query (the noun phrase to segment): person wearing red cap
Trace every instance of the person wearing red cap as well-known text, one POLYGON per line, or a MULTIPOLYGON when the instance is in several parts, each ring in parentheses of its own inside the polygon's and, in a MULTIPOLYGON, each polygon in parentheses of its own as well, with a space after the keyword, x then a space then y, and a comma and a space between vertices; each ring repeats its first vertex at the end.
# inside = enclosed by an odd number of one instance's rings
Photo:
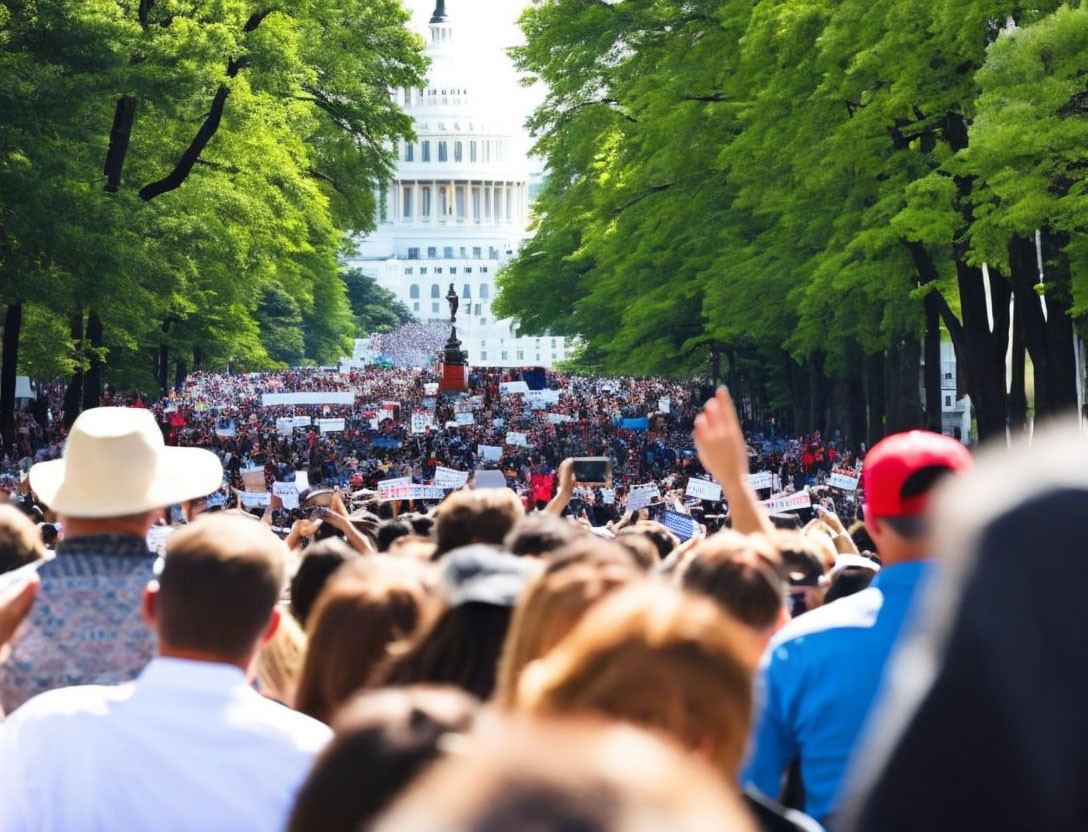
POLYGON ((802 615, 778 632, 767 649, 757 686, 760 707, 744 777, 746 785, 778 798, 785 771, 798 759, 805 793, 804 811, 826 825, 838 807, 839 792, 852 753, 862 733, 871 706, 879 691, 885 666, 907 618, 918 588, 928 574, 931 543, 926 517, 927 503, 936 483, 945 476, 969 467, 970 453, 955 439, 926 431, 913 431, 889 436, 873 447, 864 460, 865 523, 884 565, 869 588, 802 615))

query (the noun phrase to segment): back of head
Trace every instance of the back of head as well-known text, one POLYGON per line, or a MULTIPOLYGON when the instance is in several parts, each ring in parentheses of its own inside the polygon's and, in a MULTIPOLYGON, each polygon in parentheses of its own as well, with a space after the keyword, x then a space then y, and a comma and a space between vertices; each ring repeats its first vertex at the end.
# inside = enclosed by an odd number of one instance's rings
POLYGON ((333 721, 335 737, 316 762, 295 803, 288 832, 353 832, 369 824, 425 767, 442 756, 442 746, 451 736, 465 733, 471 728, 479 703, 465 692, 451 687, 419 686, 361 692, 338 710, 333 721))
POLYGON ((437 544, 436 558, 452 550, 475 543, 499 545, 514 526, 524 515, 524 508, 515 493, 508 489, 460 490, 450 495, 439 507, 435 524, 437 544))
POLYGON ((414 534, 413 526, 406 521, 398 519, 382 521, 377 530, 376 537, 376 547, 378 552, 388 552, 393 541, 403 536, 414 534))
POLYGON ((162 646, 216 657, 233 662, 247 658, 267 626, 285 582, 285 545, 266 525, 223 515, 211 515, 181 529, 168 539, 163 569, 159 579, 156 626, 162 646))
POLYGON ((521 556, 541 556, 558 549, 572 542, 578 535, 578 530, 572 523, 548 512, 538 512, 520 519, 507 536, 504 543, 504 548, 513 554, 521 556))
POLYGON ((750 832, 754 828, 739 802, 715 773, 656 737, 628 726, 571 722, 501 723, 469 740, 464 754, 443 760, 430 769, 374 827, 377 832, 501 832, 514 829, 541 832, 656 832, 667 829, 691 832, 750 832))
POLYGON ((334 538, 312 544, 304 549, 297 569, 291 580, 290 589, 290 611, 301 626, 306 627, 314 603, 332 574, 344 564, 357 558, 358 554, 340 538, 334 538))
POLYGON ((664 525, 655 521, 639 521, 620 535, 642 535, 651 541, 656 548, 660 560, 664 560, 679 544, 679 539, 664 525))
POLYGON ((729 532, 715 535, 700 543, 694 550, 680 576, 680 584, 684 588, 706 596, 720 604, 727 613, 758 632, 766 632, 781 622, 786 602, 786 589, 779 570, 778 554, 764 538, 729 532))
POLYGON ((42 536, 35 524, 22 512, 12 505, 4 504, 0 506, 0 574, 20 567, 44 557, 46 552, 42 536))
POLYGON ((754 635, 722 613, 715 603, 662 585, 643 582, 611 594, 587 612, 572 632, 549 653, 525 669, 518 692, 518 705, 540 716, 583 712, 607 715, 663 730, 687 748, 708 750, 716 767, 730 780, 737 778, 750 726, 752 676, 760 653, 754 635))
POLYGON ((429 617, 430 602, 419 573, 406 563, 376 557, 346 565, 331 577, 315 604, 307 630, 307 651, 299 683, 297 709, 322 721, 328 721, 334 710, 365 684, 376 666, 385 658, 387 649, 392 643, 413 637, 429 617))

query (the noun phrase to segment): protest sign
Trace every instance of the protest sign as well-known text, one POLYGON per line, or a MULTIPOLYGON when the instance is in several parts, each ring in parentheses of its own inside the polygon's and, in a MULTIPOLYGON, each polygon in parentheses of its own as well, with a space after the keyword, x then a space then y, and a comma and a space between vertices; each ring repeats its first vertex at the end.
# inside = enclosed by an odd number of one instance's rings
POLYGON ((533 409, 542 409, 553 404, 558 404, 560 396, 559 391, 547 389, 541 390, 530 390, 525 394, 526 400, 533 409))
POLYGON ((430 383, 425 383, 423 386, 424 394, 427 396, 437 396, 439 388, 439 384, 436 382, 432 382, 430 383))
POLYGON ((500 446, 494 446, 481 444, 477 446, 477 452, 480 458, 489 461, 499 461, 503 455, 503 448, 500 446))
POLYGON ((692 477, 688 481, 687 487, 685 495, 701 500, 719 501, 722 497, 722 491, 721 486, 716 483, 710 481, 692 477))
POLYGON ((408 484, 386 489, 385 494, 379 493, 379 499, 385 502, 396 500, 419 500, 434 499, 439 500, 445 497, 447 489, 440 486, 410 483, 408 484))
POLYGON ((773 497, 766 501, 759 503, 771 514, 799 510, 811 507, 811 495, 806 490, 792 494, 773 497))
POLYGON ((264 507, 270 504, 271 494, 268 492, 235 492, 238 493, 243 507, 247 508, 264 507))
POLYGON ((477 489, 498 488, 505 488, 507 485, 506 478, 503 472, 499 470, 481 469, 476 471, 475 476, 475 486, 477 489))
POLYGON ((355 397, 355 392, 308 391, 310 392, 282 393, 270 393, 262 394, 262 407, 312 405, 354 405, 355 397))
POLYGON ((756 491, 768 489, 771 489, 773 484, 773 474, 769 471, 754 473, 748 475, 748 483, 749 487, 756 491))
POLYGON ((658 488, 655 483, 642 484, 644 485, 633 486, 629 491, 627 501, 627 508, 631 511, 636 511, 649 505, 661 496, 658 488))
POLYGON ((383 500, 396 499, 391 496, 395 491, 406 488, 412 484, 410 477, 399 477, 380 481, 377 484, 377 490, 379 499, 383 500))
POLYGON ((521 447, 528 447, 529 445, 526 433, 510 431, 506 435, 505 442, 509 445, 521 447))
POLYGON ((671 413, 671 401, 670 397, 661 397, 658 402, 658 409, 660 413, 667 414, 671 413))
POLYGON ((280 498, 284 509, 291 510, 295 509, 299 507, 299 492, 296 483, 273 482, 273 495, 280 498))
POLYGON ((411 417, 411 432, 414 434, 424 434, 432 424, 432 416, 425 410, 413 410, 411 417))
POLYGON ((695 520, 691 516, 667 509, 664 515, 664 525, 678 536, 681 541, 686 541, 695 535, 698 530, 698 526, 695 520))
POLYGON ((228 438, 236 436, 236 424, 231 418, 223 418, 218 420, 215 431, 216 435, 222 438, 228 438))
POLYGON ((475 422, 475 417, 471 412, 455 413, 455 424, 459 426, 464 426, 473 425, 475 422))
POLYGON ((467 472, 463 472, 438 465, 435 472, 434 479, 434 485, 452 489, 457 489, 463 487, 467 482, 469 476, 467 472))
POLYGON ((308 471, 303 470, 295 472, 295 487, 300 494, 304 492, 310 488, 310 485, 308 475, 308 471))
POLYGON ((503 395, 524 395, 529 393, 529 388, 527 383, 523 381, 514 381, 510 382, 504 382, 500 384, 500 390, 503 395))
POLYGON ((828 486, 846 491, 853 492, 857 490, 859 482, 859 476, 851 471, 843 469, 834 469, 831 474, 828 480, 828 486))
POLYGON ((616 493, 614 488, 601 488, 600 491, 602 503, 606 505, 612 505, 615 503, 616 493))
POLYGON ((554 413, 547 413, 547 421, 551 424, 561 424, 573 422, 573 417, 566 414, 554 413))
POLYGON ((496 418, 492 420, 492 427, 504 427, 506 423, 506 420, 502 418, 496 418))
POLYGON ((243 483, 243 490, 250 492, 257 492, 265 490, 265 479, 264 468, 260 466, 254 466, 240 471, 241 478, 243 483))
POLYGON ((297 428, 300 427, 309 427, 312 423, 312 417, 308 416, 299 416, 297 415, 293 417, 294 426, 297 428))
POLYGON ((276 418, 276 426, 277 434, 283 436, 292 436, 295 426, 295 419, 292 417, 276 418))
POLYGON ((317 420, 320 431, 323 435, 334 432, 342 432, 345 428, 345 419, 341 418, 325 418, 317 420))

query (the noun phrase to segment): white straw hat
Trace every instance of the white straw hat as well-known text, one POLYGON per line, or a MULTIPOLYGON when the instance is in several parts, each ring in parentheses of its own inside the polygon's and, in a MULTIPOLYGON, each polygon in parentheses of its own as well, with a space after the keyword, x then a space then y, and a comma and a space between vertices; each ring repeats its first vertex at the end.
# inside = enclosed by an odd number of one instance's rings
POLYGON ((29 472, 30 485, 39 499, 59 514, 79 518, 117 517, 141 513, 214 493, 222 485, 223 471, 219 458, 205 449, 166 447, 162 434, 151 413, 143 408, 101 407, 84 411, 73 424, 63 458, 34 465, 29 472))

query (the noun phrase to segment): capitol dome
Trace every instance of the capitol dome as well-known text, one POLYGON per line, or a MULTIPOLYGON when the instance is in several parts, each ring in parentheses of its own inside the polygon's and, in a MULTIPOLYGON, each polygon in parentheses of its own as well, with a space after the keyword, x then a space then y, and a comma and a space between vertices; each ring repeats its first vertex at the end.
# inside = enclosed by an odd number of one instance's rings
POLYGON ((457 329, 471 364, 478 366, 548 366, 565 357, 566 343, 559 337, 516 338, 508 321, 496 320, 489 309, 495 294, 494 275, 528 237, 530 165, 523 151, 522 129, 503 106, 505 91, 491 80, 471 74, 476 63, 470 45, 460 42, 446 0, 438 0, 429 24, 430 38, 425 52, 431 63, 425 88, 397 90, 398 101, 414 121, 416 140, 401 143, 396 176, 378 196, 377 229, 359 241, 358 254, 349 260, 394 293, 420 321, 448 320, 447 292, 452 282, 461 301, 457 329))

